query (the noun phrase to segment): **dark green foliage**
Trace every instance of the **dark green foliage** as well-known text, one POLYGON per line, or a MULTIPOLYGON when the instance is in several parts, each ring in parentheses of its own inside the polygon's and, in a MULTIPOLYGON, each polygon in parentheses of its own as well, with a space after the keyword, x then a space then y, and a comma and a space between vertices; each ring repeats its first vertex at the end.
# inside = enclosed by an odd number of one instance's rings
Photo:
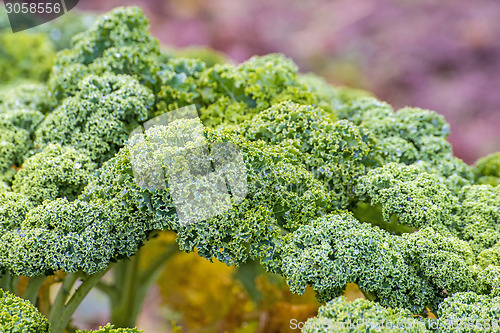
POLYGON ((2 332, 9 333, 50 333, 50 325, 45 317, 40 313, 37 310, 29 301, 22 299, 4 290, 0 289, 0 327, 2 332))
POLYGON ((345 120, 333 122, 327 117, 321 109, 289 102, 282 102, 264 111, 240 125, 239 132, 250 140, 262 140, 274 145, 288 145, 297 146, 301 152, 299 157, 305 168, 326 185, 330 193, 332 204, 338 208, 345 208, 353 191, 353 187, 355 180, 366 172, 367 167, 376 165, 376 156, 375 139, 370 132, 345 120), (286 140, 296 140, 290 143, 286 140))
POLYGON ((36 128, 44 119, 44 115, 40 112, 35 110, 29 109, 16 109, 9 112, 4 113, 0 113, 0 127, 3 124, 11 124, 20 129, 23 129, 29 132, 30 134, 33 133, 36 128))
POLYGON ((79 89, 77 84, 86 76, 92 74, 101 75, 105 73, 124 74, 133 76, 142 84, 155 90, 158 83, 156 73, 159 68, 156 59, 160 53, 158 41, 151 36, 148 31, 149 25, 147 20, 139 8, 135 7, 117 8, 108 14, 100 17, 91 28, 75 36, 72 41, 72 48, 58 52, 49 82, 49 88, 58 101, 70 96, 74 96, 79 89))
POLYGON ((303 293, 307 284, 316 290, 321 301, 325 302, 341 295, 347 283, 357 283, 361 289, 368 293, 382 305, 397 308, 406 308, 415 313, 422 312, 425 306, 432 307, 450 292, 471 290, 475 288, 471 266, 474 260, 470 247, 463 241, 451 236, 445 237, 430 228, 423 229, 418 232, 402 236, 394 236, 380 229, 359 222, 351 215, 347 213, 324 216, 284 237, 284 243, 279 246, 277 258, 280 262, 281 273, 285 276, 292 291, 303 293))
POLYGON ((0 179, 6 183, 10 183, 16 171, 14 167, 22 165, 23 157, 30 147, 30 136, 28 131, 24 129, 16 127, 8 123, 4 124, 0 123, 0 170, 1 174, 0 179))
MULTIPOLYGON (((22 222, 3 232, 0 238, 0 266, 20 275, 31 276, 46 274, 58 269, 68 272, 76 272, 81 270, 87 273, 94 273, 105 268, 113 259, 132 256, 144 241, 150 231, 164 228, 145 208, 141 210, 140 199, 143 195, 135 184, 126 150, 117 156, 104 164, 90 183, 86 186, 81 198, 70 202, 66 197, 47 201, 30 211, 22 222)), ((4 200, 0 202, 0 212, 13 206, 12 201, 4 200)), ((24 210, 18 214, 24 214, 24 210)))
POLYGON ((149 112, 154 100, 152 92, 147 88, 139 84, 134 78, 124 75, 106 74, 102 76, 91 75, 78 83, 78 89, 74 90, 74 96, 64 100, 60 106, 46 117, 37 129, 35 145, 42 148, 50 143, 58 143, 62 145, 70 145, 75 148, 87 150, 92 160, 101 163, 112 157, 125 142, 130 132, 142 122, 148 119, 149 112))
POLYGON ((493 153, 477 161, 474 170, 475 175, 478 183, 483 184, 489 184, 493 186, 496 186, 500 184, 500 152, 496 152, 498 153, 493 153))
POLYGON ((65 197, 71 200, 75 199, 80 193, 83 188, 89 181, 95 165, 90 159, 86 151, 78 151, 68 146, 62 147, 56 144, 51 144, 42 151, 29 158, 24 162, 23 167, 16 175, 13 181, 12 187, 13 191, 24 195, 37 205, 41 204, 45 200, 53 200, 57 198, 65 197))
MULTIPOLYGON (((149 223, 143 232, 155 228, 167 227, 178 231, 178 242, 182 248, 191 251, 196 247, 201 255, 210 259, 214 257, 228 263, 242 263, 249 257, 263 258, 272 255, 273 247, 272 239, 278 236, 281 228, 293 230, 313 217, 329 209, 326 197, 326 188, 307 171, 289 162, 294 154, 280 147, 266 146, 261 142, 251 143, 230 133, 207 131, 208 144, 215 144, 225 142, 238 143, 247 168, 247 178, 249 193, 245 200, 219 216, 187 226, 181 226, 175 213, 167 177, 165 189, 140 190, 134 179, 127 150, 111 160, 97 172, 96 181, 91 183, 84 191, 84 198, 88 201, 102 201, 111 206, 118 202, 129 212, 122 214, 124 220, 139 218, 142 213, 146 214, 142 223, 149 223), (155 219, 151 219, 147 214, 154 214, 155 219), (112 165, 122 167, 109 169, 112 165)), ((169 135, 179 135, 183 130, 178 126, 190 126, 190 122, 173 122, 171 130, 159 131, 154 128, 146 132, 144 137, 138 140, 134 149, 138 152, 148 148, 158 156, 165 156, 167 150, 171 149, 175 153, 179 147, 153 147, 160 137, 166 136, 158 142, 164 142, 169 135)), ((140 170, 148 170, 154 160, 142 153, 136 155, 145 159, 137 161, 140 170)), ((167 164, 162 166, 166 174, 171 166, 167 164)))
POLYGON ((477 276, 478 282, 478 292, 482 294, 488 294, 492 297, 500 296, 500 280, 497 278, 500 273, 500 267, 499 265, 490 264, 486 266, 487 263, 493 261, 497 264, 498 263, 499 255, 498 246, 495 246, 491 252, 479 257, 480 265, 484 267, 482 270, 480 270, 477 276))
POLYGON ((376 99, 372 97, 366 97, 353 100, 341 105, 341 107, 338 111, 339 119, 347 119, 358 125, 362 123, 366 118, 371 117, 378 119, 389 118, 393 116, 393 108, 387 103, 376 99))
POLYGON ((410 311, 397 309, 385 308, 376 303, 365 300, 359 299, 349 303, 344 297, 338 297, 327 303, 319 309, 318 316, 307 321, 302 332, 307 333, 354 332, 373 332, 396 333, 404 333, 431 332, 427 328, 425 321, 419 320, 413 317, 410 311))
POLYGON ((390 163, 379 168, 373 169, 359 179, 355 192, 364 200, 375 206, 381 204, 383 217, 386 222, 397 222, 415 228, 420 228, 426 226, 437 226, 448 223, 453 210, 457 204, 457 200, 442 182, 439 177, 428 173, 415 165, 407 166, 403 164, 390 163))
POLYGON ((500 221, 500 188, 487 185, 474 185, 465 187, 458 193, 460 202, 456 215, 453 220, 454 231, 459 235, 459 237, 468 241, 475 252, 478 253, 495 245, 500 239, 500 230, 498 226, 500 221))
POLYGON ((273 104, 288 100, 306 104, 314 104, 317 100, 314 95, 308 93, 304 85, 298 81, 296 65, 290 60, 279 54, 273 54, 265 56, 252 58, 238 66, 228 65, 217 65, 204 72, 200 79, 200 88, 203 106, 201 110, 201 119, 208 125, 217 125, 223 122, 232 123, 238 123, 250 115, 267 108, 273 104))
POLYGON ((157 96, 158 102, 156 106, 158 110, 156 114, 159 114, 193 104, 200 103, 200 93, 198 87, 198 81, 202 72, 206 70, 206 64, 198 59, 178 58, 174 58, 167 62, 163 69, 158 74, 161 84, 161 88, 157 96))
POLYGON ((367 288, 371 292, 386 289, 389 296, 392 292, 392 301, 385 299, 395 306, 407 305, 406 300, 407 296, 401 298, 398 305, 393 303, 397 301, 397 293, 391 289, 401 288, 401 295, 411 291, 413 297, 417 295, 420 303, 414 306, 418 308, 424 307, 425 301, 420 298, 430 294, 430 290, 425 291, 425 287, 418 278, 411 268, 406 265, 396 244, 388 241, 388 235, 381 230, 359 222, 348 213, 341 213, 320 218, 308 225, 301 227, 295 232, 285 236, 284 243, 277 248, 281 272, 285 276, 292 291, 303 293, 307 284, 316 290, 321 301, 325 302, 335 297, 342 295, 344 286, 350 282, 358 283, 362 289, 367 288), (398 279, 403 271, 406 281, 403 285, 398 279))
POLYGON ((380 152, 385 163, 396 162, 406 164, 420 164, 427 172, 441 175, 446 186, 453 191, 458 191, 461 187, 471 184, 474 179, 473 173, 465 163, 453 156, 450 143, 445 140, 449 133, 449 126, 445 121, 443 117, 432 111, 406 107, 394 113, 392 107, 386 103, 372 98, 360 98, 346 104, 339 112, 340 118, 346 118, 372 131, 380 143, 380 152))
POLYGON ((50 94, 45 84, 26 81, 28 82, 22 82, 15 85, 7 86, 0 90, 0 114, 8 113, 14 110, 30 110, 39 112, 45 114, 51 110, 50 98, 50 94))
POLYGON ((27 214, 30 209, 34 208, 34 203, 22 194, 16 193, 5 190, 0 190, 0 228, 1 232, 14 229, 19 228, 21 224, 24 220, 27 214))
MULTIPOLYGON (((148 233, 153 230, 167 229, 172 225, 166 221, 167 217, 154 216, 148 208, 152 205, 151 193, 138 187, 134 177, 128 149, 122 149, 116 156, 104 164, 101 168, 97 170, 94 178, 84 190, 81 196, 81 200, 86 202, 95 203, 105 212, 113 212, 110 223, 112 223, 113 241, 116 247, 116 253, 120 258, 129 257, 134 254, 147 237, 148 233)), ((177 216, 170 216, 172 220, 177 216)), ((170 215, 174 215, 171 211, 170 215)))
POLYGON ((48 111, 49 107, 47 102, 48 96, 48 92, 44 84, 25 82, 15 86, 6 86, 0 90, 0 179, 9 185, 16 172, 16 168, 21 166, 28 152, 32 147, 32 136, 35 129, 44 119, 44 112, 48 111))
MULTIPOLYGON (((404 244, 404 254, 408 263, 410 263, 416 269, 418 276, 432 285, 435 293, 435 301, 440 301, 442 297, 459 291, 476 290, 476 285, 474 279, 474 270, 472 266, 475 262, 475 257, 468 243, 453 236, 446 232, 441 232, 429 227, 410 234, 403 234, 400 241, 404 244)), ((435 308, 435 304, 431 304, 431 308, 435 308)))
POLYGON ((19 230, 6 232, 2 237, 2 242, 11 242, 10 246, 1 250, 0 262, 16 274, 28 276, 35 276, 49 273, 59 269, 68 272, 76 272, 80 270, 91 274, 106 268, 115 253, 115 241, 112 233, 113 221, 119 217, 96 204, 89 204, 78 200, 71 202, 64 198, 47 202, 31 210, 19 230))
POLYGON ((220 64, 208 67, 200 60, 182 59, 173 59, 166 63, 166 67, 159 75, 163 83, 162 88, 158 95, 157 115, 189 104, 196 104, 199 109, 203 123, 209 126, 215 126, 223 123, 236 124, 267 108, 276 103, 287 100, 307 104, 315 104, 319 101, 315 95, 307 91, 307 87, 299 81, 296 64, 278 53, 265 56, 252 58, 237 66, 230 64, 220 64))
POLYGON ((444 300, 440 305, 437 313, 440 319, 441 326, 439 332, 500 332, 500 297, 491 297, 487 295, 479 295, 470 291, 465 293, 458 293, 444 300))
POLYGON ((1 235, 1 245, 0 264, 15 274, 29 276, 33 276, 47 274, 59 269, 68 272, 76 272, 80 270, 90 274, 104 269, 115 256, 131 255, 137 250, 138 244, 133 240, 138 238, 140 243, 144 238, 143 225, 128 220, 121 214, 127 210, 110 209, 105 203, 89 203, 79 200, 70 202, 65 198, 47 201, 42 205, 31 210, 19 228, 6 231, 1 235))

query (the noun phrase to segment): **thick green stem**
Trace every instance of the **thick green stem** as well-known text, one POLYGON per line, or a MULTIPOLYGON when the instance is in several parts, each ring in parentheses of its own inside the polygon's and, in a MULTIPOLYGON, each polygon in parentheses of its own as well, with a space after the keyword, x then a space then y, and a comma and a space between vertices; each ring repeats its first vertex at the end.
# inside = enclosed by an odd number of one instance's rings
POLYGON ((13 294, 17 295, 17 284, 19 280, 19 276, 11 276, 10 282, 9 285, 9 289, 13 294))
POLYGON ((360 289, 361 291, 367 300, 373 301, 377 300, 377 296, 371 292, 364 290, 361 288, 360 289))
POLYGON ((102 281, 100 281, 96 284, 96 288, 101 291, 105 293, 110 299, 117 297, 118 297, 117 292, 118 292, 115 287, 106 283, 102 281))
POLYGON ((152 285, 157 281, 162 271, 165 262, 178 252, 178 248, 177 244, 171 244, 163 254, 159 257, 145 270, 140 274, 139 281, 139 287, 137 291, 136 305, 134 313, 135 319, 137 317, 147 294, 152 285))
POLYGON ((7 272, 5 272, 0 278, 0 288, 4 290, 9 290, 11 275, 7 272))
POLYGON ((35 306, 36 302, 38 291, 47 278, 46 276, 40 275, 42 276, 37 276, 30 278, 28 285, 22 296, 23 298, 29 300, 35 306))
POLYGON ((128 260, 117 264, 114 270, 115 282, 115 287, 118 291, 112 299, 111 297, 111 321, 118 327, 133 327, 137 318, 133 318, 134 307, 136 296, 138 279, 139 252, 128 260))
POLYGON ((1 288, 14 294, 17 295, 17 283, 19 279, 19 276, 12 275, 8 270, 0 277, 0 288, 1 288))
POLYGON ((106 273, 109 269, 106 269, 88 276, 76 290, 67 303, 63 306, 62 311, 53 315, 52 310, 51 313, 52 317, 51 326, 51 333, 62 333, 70 321, 73 314, 77 308, 92 288, 96 287, 95 286, 106 273))
POLYGON ((112 323, 119 327, 134 327, 141 308, 148 291, 153 283, 157 280, 166 261, 178 252, 177 244, 173 244, 168 247, 166 251, 157 258, 144 270, 140 273, 138 266, 140 251, 129 261, 118 264, 115 269, 115 283, 113 286, 102 284, 99 287, 101 290, 111 296, 111 315, 112 323))
POLYGON ((74 284, 78 278, 79 273, 69 273, 65 278, 53 304, 52 305, 49 315, 49 322, 53 322, 56 318, 61 312, 69 295, 74 284))
POLYGON ((7 271, 0 277, 0 286, 3 290, 7 290, 15 295, 17 295, 17 281, 19 281, 19 276, 10 274, 10 273, 11 272, 7 271))

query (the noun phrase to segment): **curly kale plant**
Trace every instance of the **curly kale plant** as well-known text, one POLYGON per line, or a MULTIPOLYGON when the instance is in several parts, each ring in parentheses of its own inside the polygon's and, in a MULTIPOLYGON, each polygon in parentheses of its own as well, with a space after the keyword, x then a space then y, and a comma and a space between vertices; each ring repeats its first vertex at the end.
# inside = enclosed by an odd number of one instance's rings
MULTIPOLYGON (((71 48, 58 52, 47 82, 15 84, 0 88, 0 286, 40 307, 51 299, 38 291, 44 283, 57 283, 60 287, 49 309, 43 309, 53 333, 63 333, 77 307, 90 290, 97 287, 110 298, 112 323, 118 327, 133 327, 149 287, 159 275, 162 264, 179 250, 192 251, 209 260, 217 259, 231 266, 258 262, 268 271, 285 277, 291 290, 301 294, 309 285, 325 305, 305 326, 305 332, 327 332, 331 325, 357 319, 383 320, 421 325, 413 331, 432 329, 431 319, 415 320, 412 315, 427 316, 429 310, 444 319, 462 315, 468 318, 498 318, 496 297, 500 296, 500 185, 500 160, 495 153, 470 167, 454 156, 446 138, 450 130, 443 117, 431 111, 408 107, 394 112, 391 106, 359 91, 333 87, 313 75, 298 74, 296 64, 279 53, 253 58, 236 66, 205 54, 198 56, 164 52, 148 31, 148 21, 138 8, 118 8, 98 18, 92 27, 74 37, 71 48), (139 267, 140 248, 161 230, 174 230, 178 241, 144 267, 139 267), (368 300, 348 303, 341 297, 348 282, 357 284, 368 300), (197 109, 199 117, 170 118, 171 112, 187 106, 197 109), (191 204, 187 214, 179 209, 179 202, 191 204), (226 193, 223 202, 217 202, 216 190, 226 193), (244 174, 244 190, 234 182, 244 174), (112 278, 101 279, 111 268, 112 278), (238 164, 245 172, 236 172, 238 164)), ((16 298, 4 307, 16 309, 27 303, 16 298)), ((107 325, 98 332, 122 332, 107 325)))
POLYGON ((40 313, 37 310, 29 301, 21 299, 10 293, 0 289, 0 326, 3 332, 17 332, 28 333, 32 332, 43 333, 50 333, 50 325, 45 317, 40 313))
MULTIPOLYGON (((0 289, 0 325, 2 332, 23 333, 30 333, 34 332, 39 333, 51 333, 50 325, 46 317, 45 317, 28 301, 20 298, 4 290, 0 289)), ((86 330, 77 330, 76 333, 140 333, 144 332, 136 329, 119 328, 115 329, 113 325, 108 325, 101 327, 97 330, 90 331, 86 330)))
POLYGON ((307 333, 348 332, 373 332, 396 333, 405 333, 409 332, 416 333, 431 332, 426 327, 426 323, 414 318, 409 310, 385 308, 376 303, 360 299, 350 302, 346 301, 345 297, 338 297, 328 302, 323 306, 319 310, 318 316, 307 321, 304 326, 302 332, 307 333))

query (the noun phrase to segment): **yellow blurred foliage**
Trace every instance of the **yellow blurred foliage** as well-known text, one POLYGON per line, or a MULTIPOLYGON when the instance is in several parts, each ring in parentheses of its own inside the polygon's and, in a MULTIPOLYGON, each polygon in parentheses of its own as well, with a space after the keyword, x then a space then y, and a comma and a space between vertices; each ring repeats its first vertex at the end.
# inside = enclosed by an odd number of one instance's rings
MULTIPOLYGON (((234 276, 238 268, 233 266, 229 267, 215 259, 211 262, 201 257, 195 252, 189 254, 180 251, 167 261, 157 282, 163 303, 180 315, 181 320, 177 323, 184 333, 285 333, 298 332, 291 324, 291 320, 298 322, 304 322, 309 318, 315 316, 320 305, 316 299, 314 291, 308 287, 303 295, 293 294, 282 277, 273 274, 265 273, 258 275, 254 282, 261 296, 257 302, 253 301, 243 284, 234 276)), ((166 248, 175 242, 175 234, 171 232, 160 232, 157 236, 147 243, 142 252, 140 265, 142 269, 164 252, 166 248)), ((345 295, 348 300, 365 297, 356 284, 347 284, 345 295)))
POLYGON ((216 261, 212 263, 200 257, 195 253, 179 253, 167 262, 158 282, 164 302, 177 311, 183 313, 183 324, 186 332, 220 331, 219 327, 233 330, 235 325, 240 326, 241 314, 252 310, 252 305, 241 286, 231 278, 235 268, 216 261), (232 324, 227 320, 221 321, 230 314, 232 324))

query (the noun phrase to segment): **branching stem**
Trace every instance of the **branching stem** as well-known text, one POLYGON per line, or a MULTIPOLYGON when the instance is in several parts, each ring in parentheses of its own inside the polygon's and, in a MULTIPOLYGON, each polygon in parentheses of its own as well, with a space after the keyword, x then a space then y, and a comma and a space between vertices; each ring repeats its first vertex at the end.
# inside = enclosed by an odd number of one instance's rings
POLYGON ((104 276, 111 266, 85 278, 80 286, 76 290, 69 300, 65 302, 73 285, 79 277, 79 273, 73 274, 69 274, 66 278, 61 289, 56 298, 56 300, 49 316, 49 320, 51 324, 51 333, 62 333, 68 324, 77 308, 92 288, 94 288, 101 279, 104 276))
POLYGON ((23 298, 29 300, 34 306, 36 303, 38 293, 38 291, 47 278, 47 276, 41 275, 40 276, 36 276, 29 279, 28 285, 22 296, 23 298))

